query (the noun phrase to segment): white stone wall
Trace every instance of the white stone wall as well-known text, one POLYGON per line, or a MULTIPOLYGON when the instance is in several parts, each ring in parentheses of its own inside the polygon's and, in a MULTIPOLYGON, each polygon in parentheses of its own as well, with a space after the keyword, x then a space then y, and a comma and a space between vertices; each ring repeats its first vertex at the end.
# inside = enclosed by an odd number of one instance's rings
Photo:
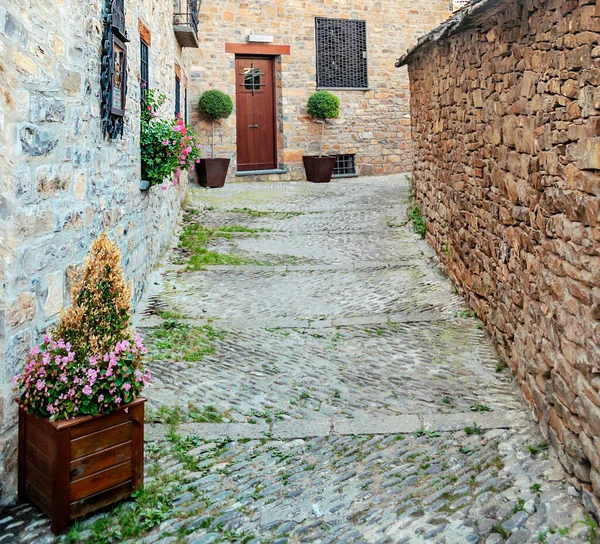
POLYGON ((104 0, 3 0, 0 6, 0 242, 0 271, 2 282, 0 293, 0 504, 13 498, 16 478, 16 407, 10 391, 12 376, 22 367, 24 356, 48 326, 55 322, 68 293, 66 270, 82 262, 94 237, 106 230, 122 249, 126 276, 133 282, 135 302, 139 300, 146 286, 147 277, 169 240, 187 187, 187 179, 163 192, 158 186, 145 193, 140 191, 139 117, 140 107, 138 22, 142 21, 151 32, 150 85, 169 96, 164 112, 171 116, 174 109, 175 63, 180 66, 184 82, 188 70, 172 29, 173 0, 126 0, 126 18, 128 37, 128 97, 124 138, 108 142, 102 135, 100 111, 101 16, 104 0))

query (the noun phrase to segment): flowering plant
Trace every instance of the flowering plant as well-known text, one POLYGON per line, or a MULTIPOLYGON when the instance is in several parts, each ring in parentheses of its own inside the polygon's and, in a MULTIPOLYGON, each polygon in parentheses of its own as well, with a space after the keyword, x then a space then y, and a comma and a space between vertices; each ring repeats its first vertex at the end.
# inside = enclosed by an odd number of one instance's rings
POLYGON ((174 120, 169 121, 157 118, 158 111, 167 98, 163 95, 158 95, 151 89, 145 93, 142 107, 141 130, 141 142, 142 176, 153 185, 161 184, 166 179, 172 177, 176 184, 182 171, 189 170, 201 158, 201 146, 197 141, 197 137, 194 131, 186 125, 179 114, 174 120))
POLYGON ((124 340, 118 343, 112 351, 100 356, 91 356, 86 360, 87 364, 81 364, 77 359, 70 343, 60 339, 56 341, 48 334, 41 346, 32 349, 22 373, 14 378, 14 382, 22 392, 21 405, 29 412, 41 417, 49 417, 51 421, 67 419, 75 414, 92 416, 110 411, 137 398, 150 378, 150 374, 144 371, 142 365, 142 356, 147 352, 139 335, 134 336, 133 341, 124 340))
POLYGON ((20 375, 14 378, 15 389, 20 395, 21 404, 26 411, 39 417, 48 417, 53 421, 84 415, 108 413, 136 399, 152 376, 143 369, 143 357, 146 351, 140 336, 130 329, 130 287, 125 281, 120 264, 120 253, 116 245, 104 234, 95 240, 83 267, 75 274, 72 292, 73 305, 62 313, 60 321, 53 332, 45 336, 42 344, 33 348, 20 375))

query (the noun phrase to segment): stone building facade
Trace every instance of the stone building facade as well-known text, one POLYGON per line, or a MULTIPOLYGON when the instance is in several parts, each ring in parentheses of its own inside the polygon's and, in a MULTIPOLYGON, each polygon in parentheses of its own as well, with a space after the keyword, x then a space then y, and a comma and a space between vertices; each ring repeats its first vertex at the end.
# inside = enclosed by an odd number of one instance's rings
POLYGON ((411 85, 412 129, 415 148, 414 188, 417 202, 427 221, 427 239, 437 251, 447 272, 468 298, 497 343, 500 354, 514 372, 542 428, 569 473, 575 476, 587 507, 598 512, 600 489, 600 7, 596 0, 489 0, 475 2, 423 39, 398 64, 409 66, 411 85))
MULTIPOLYGON (((190 94, 196 123, 208 141, 209 126, 198 117, 196 105, 201 92, 210 89, 218 89, 230 95, 236 102, 235 114, 216 128, 217 155, 232 158, 231 177, 243 159, 239 155, 238 124, 249 126, 235 97, 240 84, 240 66, 235 59, 250 55, 272 59, 276 85, 274 130, 277 149, 273 165, 284 173, 257 176, 253 179, 300 180, 304 178, 302 155, 318 153, 318 141, 321 128, 307 116, 306 99, 319 88, 332 88, 330 80, 317 71, 317 18, 366 22, 366 46, 352 51, 350 55, 341 55, 341 79, 334 81, 347 87, 345 76, 356 69, 355 63, 366 54, 368 82, 362 80, 349 90, 332 90, 341 100, 341 117, 329 123, 325 138, 325 153, 355 155, 356 172, 363 175, 404 172, 412 169, 412 153, 410 139, 409 86, 407 72, 394 70, 395 53, 399 45, 407 47, 419 36, 448 17, 452 9, 452 0, 380 0, 372 2, 349 0, 306 2, 302 0, 259 0, 255 2, 233 2, 229 0, 203 1, 200 18, 200 48, 194 51, 191 69, 190 94), (317 86, 318 77, 326 84, 317 86)), ((339 45, 329 34, 324 37, 326 48, 335 55, 327 61, 332 65, 336 63, 335 50, 339 45)))
POLYGON ((104 0, 58 0, 27 2, 4 0, 0 4, 0 234, 0 458, 0 504, 14 498, 16 475, 16 405, 11 390, 11 378, 22 367, 25 355, 47 327, 53 324, 68 296, 67 269, 82 262, 93 238, 105 230, 121 246, 127 278, 133 282, 135 301, 140 299, 150 271, 169 241, 187 185, 185 181, 164 191, 158 186, 144 192, 140 190, 140 53, 142 37, 149 46, 149 85, 166 94, 165 114, 173 117, 176 72, 180 77, 182 98, 188 73, 184 53, 174 33, 173 0, 125 0, 125 25, 128 36, 128 92, 123 137, 110 140, 102 135, 100 88, 104 0))

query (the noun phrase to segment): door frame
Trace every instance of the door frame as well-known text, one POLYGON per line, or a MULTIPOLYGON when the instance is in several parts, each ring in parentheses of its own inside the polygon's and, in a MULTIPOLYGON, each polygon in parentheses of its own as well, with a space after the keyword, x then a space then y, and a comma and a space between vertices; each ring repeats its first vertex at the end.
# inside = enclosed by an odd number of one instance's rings
MULTIPOLYGON (((276 65, 277 55, 253 54, 247 54, 235 54, 234 69, 236 73, 236 96, 237 108, 241 107, 237 98, 238 94, 239 76, 237 66, 238 59, 257 59, 270 61, 272 69, 272 85, 273 117, 273 136, 274 152, 273 161, 275 170, 279 168, 278 130, 278 119, 277 82, 276 65)), ((251 172, 254 170, 240 170, 239 165, 239 154, 237 153, 238 127, 240 117, 236 112, 236 167, 239 172, 251 172)))

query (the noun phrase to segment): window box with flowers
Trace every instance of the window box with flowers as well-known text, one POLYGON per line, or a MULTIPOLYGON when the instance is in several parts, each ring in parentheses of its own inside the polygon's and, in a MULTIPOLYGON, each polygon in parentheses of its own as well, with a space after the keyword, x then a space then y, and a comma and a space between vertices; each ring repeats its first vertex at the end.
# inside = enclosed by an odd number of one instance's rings
POLYGON ((63 312, 59 323, 28 356, 23 371, 14 379, 19 403, 19 498, 30 500, 50 517, 52 530, 57 534, 63 532, 71 520, 127 497, 143 485, 144 413, 145 399, 140 396, 151 375, 143 369, 143 357, 146 351, 141 339, 130 327, 130 289, 121 270, 119 249, 104 234, 93 242, 86 264, 73 276, 72 306, 63 312))
POLYGON ((195 133, 190 127, 186 125, 180 115, 172 120, 166 120, 159 118, 159 112, 166 99, 165 95, 156 95, 155 91, 151 89, 146 92, 145 100, 142 107, 141 126, 141 147, 142 179, 147 181, 147 188, 157 185, 162 185, 165 190, 168 183, 177 184, 183 171, 187 171, 200 161, 201 151, 201 146, 195 133))

